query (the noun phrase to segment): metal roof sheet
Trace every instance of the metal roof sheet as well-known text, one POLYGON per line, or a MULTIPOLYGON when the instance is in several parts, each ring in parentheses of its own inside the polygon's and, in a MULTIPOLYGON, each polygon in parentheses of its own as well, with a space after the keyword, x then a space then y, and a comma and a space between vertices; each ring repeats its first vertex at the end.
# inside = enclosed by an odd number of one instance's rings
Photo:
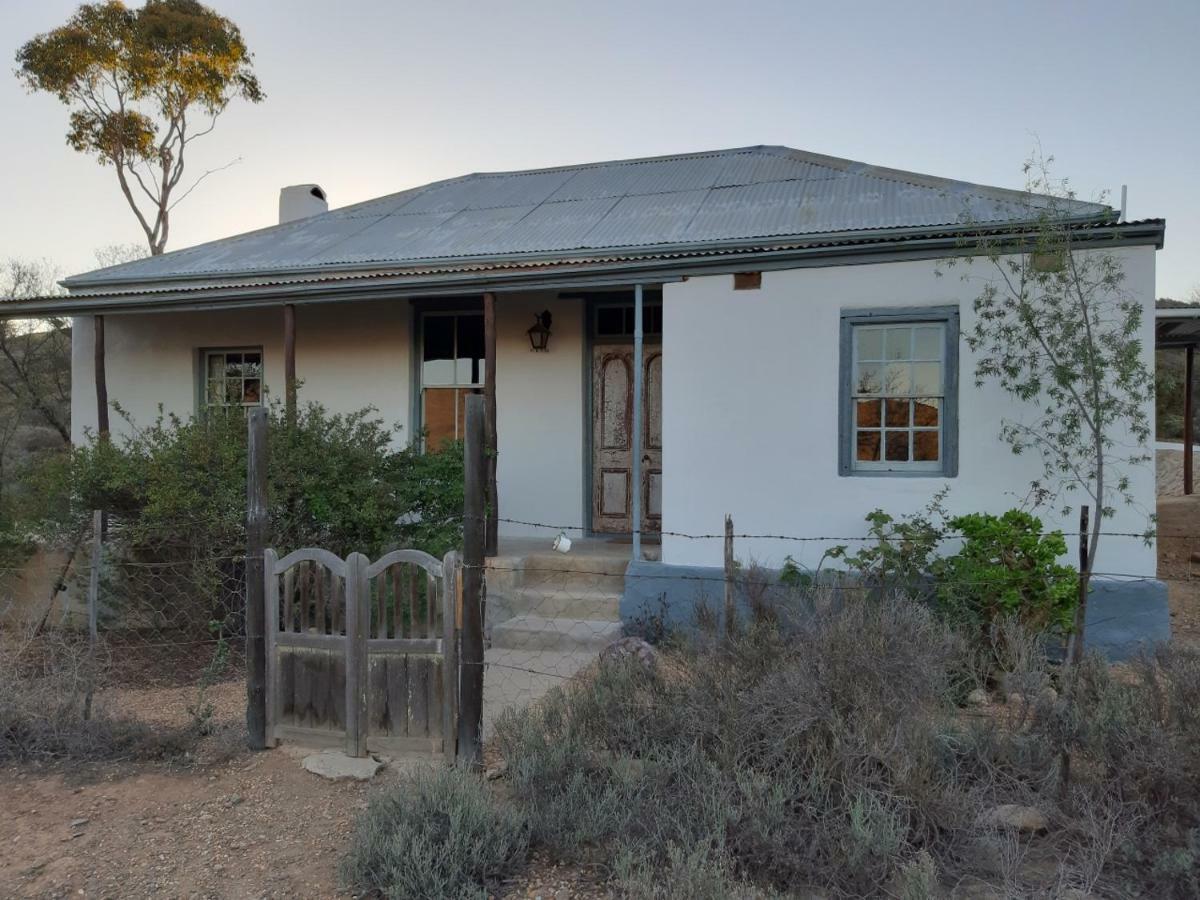
MULTIPOLYGON (((665 251, 686 247, 693 251, 763 238, 805 237, 866 230, 951 226, 959 222, 1000 223, 1029 220, 1029 194, 883 168, 783 147, 762 146, 516 172, 474 174, 431 184, 304 219, 73 277, 63 282, 74 291, 209 276, 272 274, 354 265, 437 264, 451 261, 530 262, 564 252, 665 251)), ((1072 201, 1069 206, 1071 219, 1109 219, 1114 213, 1105 205, 1072 201)))

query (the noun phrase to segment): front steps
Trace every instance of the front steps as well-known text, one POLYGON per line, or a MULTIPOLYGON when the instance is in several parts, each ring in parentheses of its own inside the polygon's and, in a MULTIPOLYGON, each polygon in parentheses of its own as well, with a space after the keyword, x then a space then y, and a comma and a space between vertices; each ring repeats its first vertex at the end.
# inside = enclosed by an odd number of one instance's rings
POLYGON ((568 653, 594 653, 621 636, 619 605, 629 558, 625 553, 574 553, 562 554, 550 552, 492 558, 486 562, 487 596, 487 621, 484 626, 490 637, 490 646, 497 650, 568 653))

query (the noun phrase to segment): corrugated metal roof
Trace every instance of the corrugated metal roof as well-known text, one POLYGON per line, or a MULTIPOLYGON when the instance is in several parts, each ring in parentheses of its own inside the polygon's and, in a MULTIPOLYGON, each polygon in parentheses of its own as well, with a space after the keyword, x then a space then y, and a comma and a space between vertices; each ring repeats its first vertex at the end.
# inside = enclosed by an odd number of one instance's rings
MULTIPOLYGON (((867 230, 952 226, 959 222, 1000 223, 1029 220, 1031 198, 1026 193, 871 166, 783 147, 756 147, 518 172, 473 174, 416 188, 305 219, 81 275, 63 282, 75 291, 122 285, 148 285, 163 280, 328 270, 367 265, 422 264, 556 260, 564 253, 701 251, 743 241, 788 239, 867 230)), ((1071 202, 1071 219, 1111 218, 1112 209, 1100 204, 1071 202)))

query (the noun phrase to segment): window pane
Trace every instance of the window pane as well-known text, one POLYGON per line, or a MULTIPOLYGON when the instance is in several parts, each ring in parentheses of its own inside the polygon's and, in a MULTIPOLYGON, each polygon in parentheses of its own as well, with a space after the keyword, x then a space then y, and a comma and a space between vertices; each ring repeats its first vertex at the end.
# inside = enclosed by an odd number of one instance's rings
POLYGON ((881 371, 880 366, 874 364, 858 365, 855 386, 855 393, 862 394, 879 394, 882 388, 881 371))
POLYGON ((456 383, 465 384, 479 383, 483 381, 485 352, 482 315, 464 315, 456 317, 457 343, 457 357, 460 363, 456 368, 456 383))
POLYGON ((623 312, 621 307, 603 306, 596 309, 596 331, 599 336, 614 336, 623 334, 623 312))
POLYGON ((879 461, 880 455, 881 433, 876 431, 858 431, 857 436, 857 445, 856 458, 860 461, 879 461))
POLYGON ((208 356, 208 377, 211 379, 221 378, 224 373, 224 368, 225 364, 224 355, 219 353, 213 353, 208 356))
POLYGON ((247 379, 244 383, 243 398, 243 402, 249 404, 256 404, 261 402, 261 382, 257 379, 247 379))
POLYGON ((939 457, 939 431, 913 431, 913 455, 915 461, 937 461, 939 457))
POLYGON ((261 353, 245 353, 243 359, 243 366, 246 377, 261 377, 262 373, 261 353))
POLYGON ((226 365, 225 366, 225 373, 226 377, 241 377, 242 371, 242 353, 227 353, 225 356, 226 365))
POLYGON ((206 401, 207 405, 221 405, 224 401, 224 381, 215 379, 208 382, 206 401))
POLYGON ((938 327, 924 327, 915 329, 914 338, 914 359, 934 360, 942 359, 942 329, 938 327))
POLYGON ((242 385, 241 379, 232 379, 225 382, 225 396, 227 404, 236 405, 241 405, 243 396, 242 385))
POLYGON ((859 361, 868 361, 883 360, 883 331, 875 328, 858 328, 855 330, 856 336, 858 357, 859 361))
POLYGON ((940 404, 938 400, 923 398, 914 401, 913 422, 915 426, 933 427, 939 425, 939 408, 940 404))
POLYGON ((889 427, 908 427, 909 423, 909 400, 886 400, 886 425, 889 427))
POLYGON ((426 447, 431 450, 440 450, 446 442, 454 440, 457 436, 456 408, 458 403, 458 392, 455 388, 427 389, 423 392, 424 401, 424 426, 426 430, 426 447))
POLYGON ((644 321, 643 326, 644 334, 649 335, 662 335, 662 306, 644 306, 644 321))
POLYGON ((909 458, 909 434, 906 430, 902 432, 888 432, 886 436, 886 460, 907 462, 909 458))
POLYGON ((428 316, 423 319, 422 378, 424 384, 453 384, 454 372, 453 358, 454 354, 454 318, 450 316, 428 316))
MULTIPOLYGON (((910 373, 911 365, 907 363, 889 363, 886 368, 883 393, 891 395, 908 395, 911 390, 911 378, 910 373)), ((929 390, 923 393, 930 393, 929 390)))
POLYGON ((911 388, 913 394, 940 394, 942 389, 941 382, 941 363, 916 363, 912 365, 913 377, 911 388))
POLYGON ((858 401, 856 404, 857 414, 856 412, 857 424, 860 427, 879 427, 881 423, 881 401, 875 400, 869 400, 867 401, 858 401))
POLYGON ((911 358, 912 327, 903 327, 886 329, 885 348, 885 360, 906 360, 911 358))

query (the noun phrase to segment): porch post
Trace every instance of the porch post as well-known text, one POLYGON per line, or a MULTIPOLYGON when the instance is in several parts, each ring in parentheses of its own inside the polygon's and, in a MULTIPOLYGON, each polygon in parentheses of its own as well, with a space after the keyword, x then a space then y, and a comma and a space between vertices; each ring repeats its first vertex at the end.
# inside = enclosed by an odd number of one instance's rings
POLYGON ((486 513, 485 554, 494 557, 498 551, 498 522, 497 455, 498 447, 496 381, 496 337, 495 294, 486 291, 483 296, 484 320, 485 367, 484 380, 486 481, 487 508, 486 513))
POLYGON ((1184 409, 1184 494, 1189 495, 1193 493, 1193 465, 1194 439, 1193 428, 1193 391, 1194 355, 1195 345, 1190 344, 1186 347, 1185 366, 1184 409))
POLYGON ((108 440, 110 430, 107 387, 106 381, 104 317, 96 314, 93 318, 94 324, 94 374, 97 408, 97 429, 98 437, 102 440, 108 440))
POLYGON ((286 420, 289 425, 294 425, 296 421, 297 401, 295 350, 296 327, 295 322, 295 309, 293 304, 285 304, 283 309, 284 317, 284 357, 285 379, 285 412, 286 420))
POLYGON ((636 284, 634 291, 634 314, 633 395, 632 476, 632 517, 633 521, 632 554, 634 560, 641 560, 641 535, 642 513, 641 505, 642 473, 643 393, 643 289, 641 284, 636 284))

